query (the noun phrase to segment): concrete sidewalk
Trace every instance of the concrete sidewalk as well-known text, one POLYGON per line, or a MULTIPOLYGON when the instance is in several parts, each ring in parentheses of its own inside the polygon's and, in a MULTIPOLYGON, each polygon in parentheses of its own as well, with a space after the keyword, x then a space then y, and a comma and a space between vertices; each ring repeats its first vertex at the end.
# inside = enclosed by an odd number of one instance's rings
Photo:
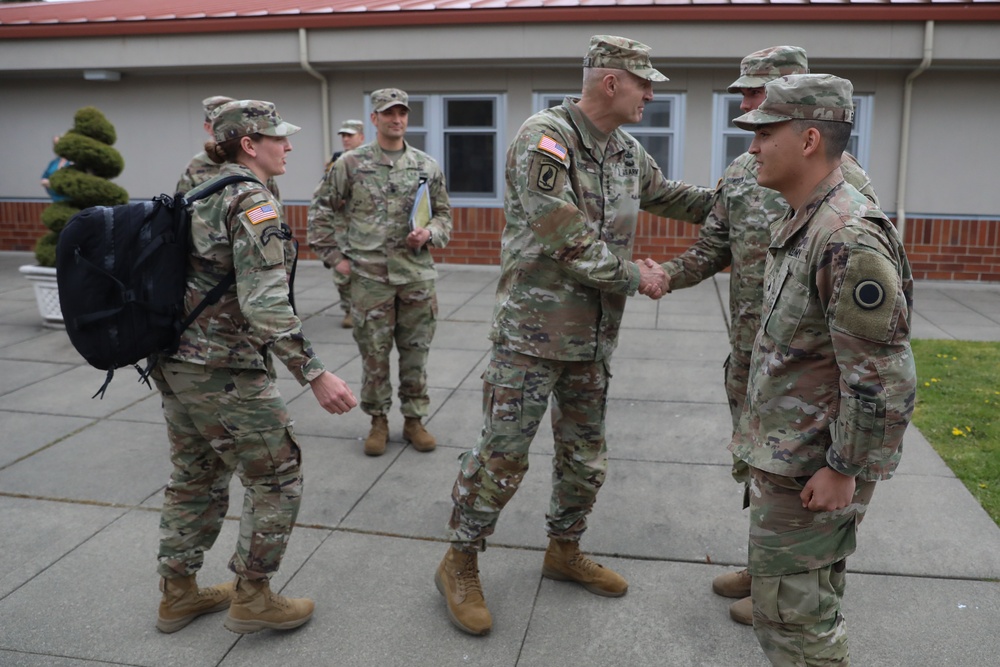
MULTIPOLYGON (((547 423, 533 444, 532 467, 480 561, 485 595, 494 617, 494 631, 485 638, 468 637, 450 625, 432 575, 447 546, 443 540, 459 453, 474 445, 481 423, 481 374, 488 356, 487 332, 498 272, 496 268, 440 266, 440 322, 430 361, 432 414, 427 424, 441 444, 433 454, 419 454, 401 441, 402 417, 393 408, 389 451, 378 459, 362 455, 369 419, 358 409, 338 418, 323 413, 309 393, 283 372, 281 383, 304 453, 306 486, 299 522, 274 587, 318 603, 313 621, 297 631, 238 636, 223 629, 221 614, 204 616, 173 636, 156 632, 158 510, 170 468, 158 396, 121 369, 102 400, 90 400, 105 375, 83 363, 62 331, 41 328, 32 290, 16 269, 34 260, 28 253, 0 253, 0 609, 0 665, 24 667, 170 666, 413 666, 484 665, 500 667, 708 666, 767 665, 751 629, 729 621, 726 600, 711 594, 712 577, 746 562, 747 514, 740 510, 740 489, 729 478, 729 418, 722 385, 722 363, 726 355, 725 276, 656 301, 630 299, 615 363, 607 422, 611 467, 582 546, 630 580, 628 596, 609 600, 540 576, 552 446, 547 423)), ((1000 531, 914 428, 910 427, 898 476, 879 487, 853 556, 845 604, 855 666, 996 665, 1000 650, 1000 531)), ((920 283, 916 292, 915 336, 1000 341, 1000 285, 920 283)), ((328 367, 359 390, 361 365, 350 331, 339 328, 341 315, 328 273, 315 263, 304 263, 297 281, 297 301, 308 333, 328 367)), ((228 521, 199 578, 205 584, 226 580, 238 523, 228 521)), ((230 515, 239 514, 241 489, 234 481, 230 515)))

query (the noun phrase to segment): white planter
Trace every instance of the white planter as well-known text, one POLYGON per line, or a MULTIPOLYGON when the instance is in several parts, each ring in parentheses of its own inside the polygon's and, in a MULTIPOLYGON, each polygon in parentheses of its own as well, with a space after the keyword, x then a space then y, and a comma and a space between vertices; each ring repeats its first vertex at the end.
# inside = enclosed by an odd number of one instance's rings
POLYGON ((61 312, 55 268, 32 265, 24 265, 19 268, 20 272, 33 283, 37 303, 44 326, 52 328, 64 328, 64 320, 61 312))

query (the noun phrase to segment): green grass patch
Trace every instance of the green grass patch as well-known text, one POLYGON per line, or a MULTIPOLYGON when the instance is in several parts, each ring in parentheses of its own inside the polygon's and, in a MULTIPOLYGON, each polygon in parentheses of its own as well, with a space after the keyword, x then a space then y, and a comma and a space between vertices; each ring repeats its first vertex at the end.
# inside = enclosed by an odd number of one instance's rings
POLYGON ((917 401, 913 422, 945 462, 976 498, 996 523, 1000 526, 1000 343, 921 339, 911 341, 916 363, 918 379, 917 401))

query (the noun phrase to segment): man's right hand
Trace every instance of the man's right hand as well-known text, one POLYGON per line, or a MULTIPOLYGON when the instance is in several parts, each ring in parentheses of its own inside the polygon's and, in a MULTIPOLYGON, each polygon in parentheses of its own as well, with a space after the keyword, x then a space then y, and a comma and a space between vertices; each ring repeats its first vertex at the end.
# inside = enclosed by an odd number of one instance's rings
POLYGON ((342 275, 349 276, 351 273, 350 261, 346 257, 339 262, 335 265, 335 269, 338 273, 342 275))
POLYGON ((655 300, 660 298, 666 293, 669 279, 660 265, 655 262, 652 259, 648 258, 637 263, 640 273, 640 277, 639 292, 655 300))
POLYGON ((311 381, 310 385, 315 397, 323 409, 333 414, 344 414, 357 405, 356 397, 346 383, 338 377, 328 371, 324 371, 323 373, 311 381))

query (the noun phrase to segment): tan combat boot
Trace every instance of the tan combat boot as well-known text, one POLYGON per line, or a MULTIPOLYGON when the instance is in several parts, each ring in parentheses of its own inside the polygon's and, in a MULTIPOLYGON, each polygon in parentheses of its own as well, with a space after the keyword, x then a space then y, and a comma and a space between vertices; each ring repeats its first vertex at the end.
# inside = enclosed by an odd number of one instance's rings
POLYGON ((241 578, 237 578, 235 586, 235 596, 223 626, 233 632, 243 634, 256 632, 264 629, 287 630, 297 628, 310 620, 314 609, 314 601, 306 598, 286 598, 272 592, 267 579, 254 581, 241 578))
POLYGON ((478 573, 478 553, 474 551, 470 553, 450 547, 435 573, 435 584, 440 593, 445 597, 448 615, 453 624, 462 631, 474 635, 486 635, 492 628, 492 619, 484 599, 478 573))
POLYGON ((164 633, 173 633, 183 628, 200 615, 221 611, 229 607, 233 597, 234 588, 232 582, 199 589, 194 575, 174 578, 161 578, 160 589, 163 594, 159 607, 158 619, 156 625, 157 629, 164 633))
POLYGON ((628 589, 628 583, 621 575, 593 561, 581 552, 577 541, 562 541, 550 538, 550 543, 545 553, 542 574, 549 579, 564 581, 573 581, 579 583, 592 593, 608 597, 619 597, 625 595, 628 589))
POLYGON ((403 436, 406 441, 411 443, 416 451, 423 452, 428 452, 433 451, 436 447, 436 439, 425 428, 418 417, 406 417, 404 425, 403 436))
POLYGON ((365 441, 364 448, 364 453, 369 456, 381 456, 385 452, 388 439, 388 424, 386 415, 373 415, 371 422, 371 429, 365 441))
POLYGON ((723 597, 738 598, 744 598, 750 596, 751 592, 751 583, 752 579, 746 568, 736 572, 729 572, 719 575, 712 580, 712 588, 714 593, 723 597))
POLYGON ((731 619, 738 623, 753 626, 753 609, 752 598, 748 596, 734 602, 730 605, 729 610, 731 619))
POLYGON ((353 328, 353 320, 351 314, 347 313, 342 320, 341 327, 345 329, 349 329, 353 328))

